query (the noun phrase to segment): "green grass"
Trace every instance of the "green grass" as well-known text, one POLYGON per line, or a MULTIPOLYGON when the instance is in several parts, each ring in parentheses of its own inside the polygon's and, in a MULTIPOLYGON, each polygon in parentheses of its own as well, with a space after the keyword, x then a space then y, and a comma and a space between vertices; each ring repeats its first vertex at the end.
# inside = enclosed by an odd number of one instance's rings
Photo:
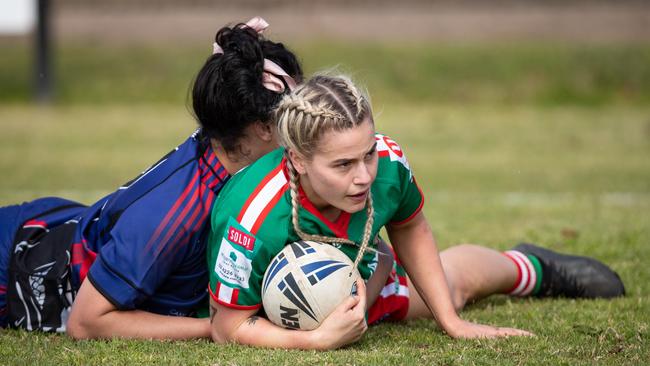
MULTIPOLYGON (((358 44, 322 41, 318 42, 289 44, 300 56, 308 73, 338 64, 365 83, 372 92, 374 100, 379 102, 400 100, 406 102, 434 103, 447 102, 516 104, 524 102, 545 105, 602 105, 614 102, 644 104, 650 102, 650 45, 600 45, 500 43, 484 44, 358 44)), ((182 47, 159 48, 143 46, 108 47, 98 44, 62 44, 54 50, 55 61, 56 100, 60 103, 172 103, 176 105, 185 101, 190 82, 210 52, 210 45, 187 44, 182 47)), ((3 56, 0 61, 0 101, 23 102, 30 99, 32 57, 26 42, 1 42, 3 56)))
MULTIPOLYGON (((650 269, 650 121, 648 48, 639 46, 561 46, 554 56, 546 56, 550 46, 444 46, 428 47, 371 45, 357 51, 348 45, 326 45, 342 52, 338 60, 317 50, 317 46, 301 48, 307 64, 325 65, 337 60, 366 80, 374 97, 377 128, 402 144, 426 196, 425 213, 442 248, 467 241, 505 250, 520 240, 531 240, 559 250, 600 257, 618 271, 627 285, 628 297, 611 301, 537 300, 496 296, 468 307, 461 316, 474 321, 532 330, 537 337, 493 340, 453 340, 441 333, 430 321, 416 321, 405 324, 385 324, 370 328, 361 342, 346 349, 328 352, 264 350, 232 345, 218 346, 205 341, 169 342, 123 340, 75 342, 63 336, 0 330, 0 364, 499 364, 650 364, 650 269), (548 70, 536 85, 525 80, 533 66, 548 70), (403 69, 424 77, 400 79, 398 59, 413 59, 403 69), (582 92, 573 76, 583 72, 595 76, 582 92), (364 60, 364 50, 383 56, 376 63, 364 60), (459 85, 470 85, 466 93, 455 94, 459 85)), ((37 108, 5 89, 0 90, 0 205, 52 194, 89 203, 133 177, 190 134, 195 124, 184 106, 186 85, 193 72, 195 49, 165 50, 189 60, 160 62, 163 80, 153 80, 145 62, 137 66, 115 65, 103 75, 97 52, 80 47, 59 63, 77 63, 78 80, 67 73, 57 105, 37 108)), ((163 51, 149 50, 135 56, 129 48, 101 54, 109 61, 143 57, 147 53, 162 55, 163 51)), ((11 64, 5 57, 0 58, 0 81, 5 82, 23 66, 11 64)), ((17 81, 14 94, 21 94, 17 81)))

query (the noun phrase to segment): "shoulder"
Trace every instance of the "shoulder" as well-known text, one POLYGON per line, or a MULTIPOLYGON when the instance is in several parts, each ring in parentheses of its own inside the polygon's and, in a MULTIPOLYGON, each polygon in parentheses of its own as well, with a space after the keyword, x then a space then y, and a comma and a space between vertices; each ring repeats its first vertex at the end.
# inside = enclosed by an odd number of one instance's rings
POLYGON ((412 172, 404 151, 400 145, 394 140, 388 136, 378 133, 374 136, 377 142, 377 150, 379 159, 378 178, 395 173, 399 174, 406 173, 410 180, 412 176, 412 172))
POLYGON ((139 175, 96 204, 94 212, 98 217, 96 225, 104 233, 115 228, 129 232, 129 241, 133 236, 144 237, 161 226, 173 225, 176 220, 182 220, 186 212, 192 217, 193 212, 205 210, 206 202, 212 203, 214 198, 203 195, 199 200, 195 198, 203 179, 198 168, 198 157, 201 151, 201 143, 197 138, 196 132, 181 144, 162 157, 139 175), (135 227, 131 222, 138 222, 135 227))
POLYGON ((288 188, 289 182, 284 169, 285 165, 283 159, 283 149, 278 149, 261 158, 251 165, 236 173, 228 182, 217 198, 217 202, 213 215, 213 221, 219 221, 219 217, 224 218, 233 217, 247 230, 254 233, 255 224, 263 218, 275 205, 288 188))

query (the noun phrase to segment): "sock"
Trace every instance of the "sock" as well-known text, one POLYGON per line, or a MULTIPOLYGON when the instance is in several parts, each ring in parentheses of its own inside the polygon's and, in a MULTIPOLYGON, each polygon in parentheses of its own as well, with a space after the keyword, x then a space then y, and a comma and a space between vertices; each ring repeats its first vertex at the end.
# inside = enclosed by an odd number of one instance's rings
POLYGON ((506 292, 508 295, 521 297, 525 296, 534 295, 538 293, 541 287, 542 279, 542 269, 539 261, 534 255, 527 255, 518 251, 510 250, 503 253, 503 254, 514 262, 517 268, 518 274, 514 286, 506 292))

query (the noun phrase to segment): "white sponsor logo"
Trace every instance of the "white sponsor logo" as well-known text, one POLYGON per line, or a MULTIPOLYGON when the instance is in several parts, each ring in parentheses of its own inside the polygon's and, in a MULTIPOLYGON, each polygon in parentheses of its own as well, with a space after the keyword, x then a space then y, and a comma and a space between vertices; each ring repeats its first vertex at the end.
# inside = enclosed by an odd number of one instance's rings
POLYGON ((402 164, 409 172, 409 178, 412 179, 412 172, 409 165, 408 161, 403 151, 399 145, 395 141, 384 135, 376 134, 377 148, 378 151, 387 151, 389 157, 391 161, 396 161, 402 164))
POLYGON ((246 257, 243 253, 234 248, 224 237, 223 237, 214 270, 217 275, 225 282, 245 288, 249 288, 249 280, 252 269, 252 261, 246 257))
POLYGON ((19 328, 25 320, 25 316, 22 317, 18 320, 14 322, 15 327, 19 328))

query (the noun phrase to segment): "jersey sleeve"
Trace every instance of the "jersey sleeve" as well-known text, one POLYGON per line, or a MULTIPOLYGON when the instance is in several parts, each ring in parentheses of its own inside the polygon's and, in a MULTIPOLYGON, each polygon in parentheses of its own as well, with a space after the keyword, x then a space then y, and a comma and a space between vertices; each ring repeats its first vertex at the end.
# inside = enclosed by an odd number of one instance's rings
POLYGON ((237 309, 257 309, 261 307, 261 287, 264 273, 273 256, 266 248, 265 244, 259 235, 254 235, 240 224, 232 217, 228 217, 226 224, 215 227, 209 241, 210 250, 208 258, 209 282, 209 291, 213 300, 225 306, 237 309))
POLYGON ((265 272, 274 257, 284 246, 288 239, 288 210, 283 209, 286 202, 285 192, 288 184, 281 168, 278 164, 282 155, 278 154, 277 159, 263 158, 253 165, 254 169, 243 171, 233 176, 220 194, 213 210, 211 223, 212 227, 207 249, 208 255, 209 291, 212 299, 220 304, 231 308, 244 310, 257 309, 262 306, 262 283, 265 272))
POLYGON ((399 194, 399 201, 396 209, 390 220, 392 224, 400 224, 408 222, 421 211, 424 203, 424 197, 416 181, 404 152, 396 142, 387 136, 377 134, 377 140, 378 146, 377 148, 379 156, 388 167, 385 169, 386 173, 394 176, 394 181, 398 188, 399 194))
POLYGON ((197 250, 195 243, 189 243, 196 240, 207 223, 208 210, 201 200, 206 197, 192 198, 192 194, 183 195, 184 191, 193 191, 181 183, 170 178, 169 184, 160 185, 123 210, 118 220, 111 230, 109 239, 101 248, 95 261, 88 272, 88 278, 98 291, 120 310, 133 310, 154 295, 159 287, 180 267, 190 251, 197 250))

